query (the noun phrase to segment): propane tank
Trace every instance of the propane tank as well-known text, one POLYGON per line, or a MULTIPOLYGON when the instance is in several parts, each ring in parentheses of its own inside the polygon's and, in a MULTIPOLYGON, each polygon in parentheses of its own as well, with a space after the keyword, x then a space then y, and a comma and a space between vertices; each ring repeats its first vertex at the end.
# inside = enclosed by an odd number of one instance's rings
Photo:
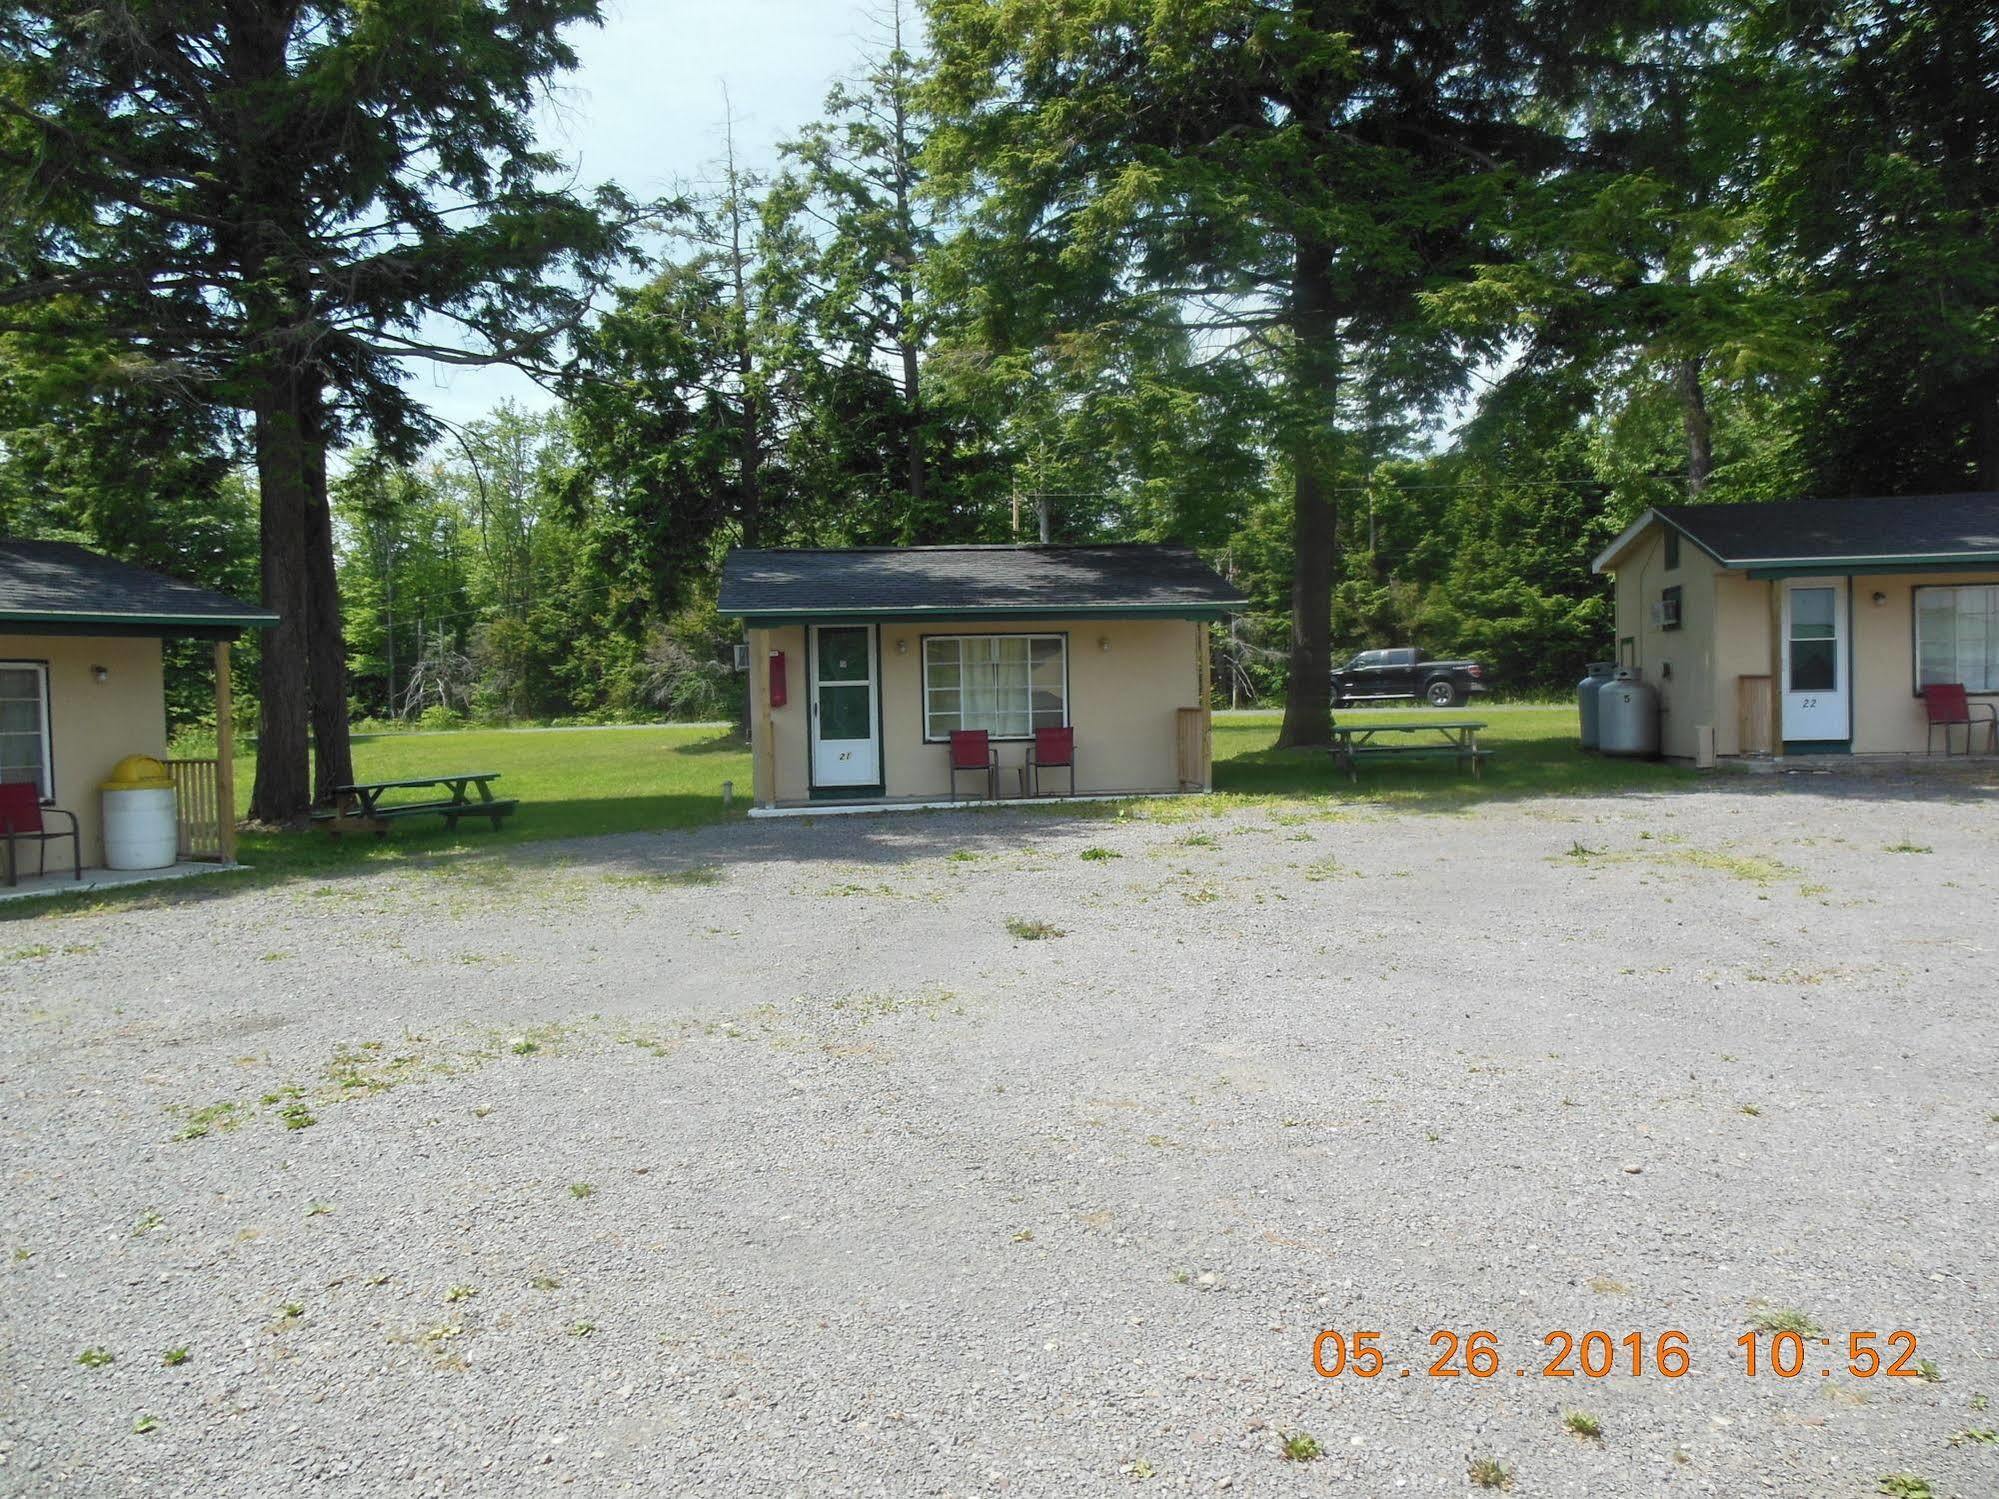
POLYGON ((1597 699, 1599 751, 1609 755, 1656 759, 1660 751, 1660 702, 1656 688, 1644 681, 1639 668, 1619 667, 1612 680, 1598 688, 1597 699))
POLYGON ((1602 686, 1614 678, 1616 670, 1616 662, 1594 662, 1587 666, 1587 674, 1577 685, 1576 694, 1579 712, 1581 748, 1595 751, 1599 746, 1598 693, 1602 686))

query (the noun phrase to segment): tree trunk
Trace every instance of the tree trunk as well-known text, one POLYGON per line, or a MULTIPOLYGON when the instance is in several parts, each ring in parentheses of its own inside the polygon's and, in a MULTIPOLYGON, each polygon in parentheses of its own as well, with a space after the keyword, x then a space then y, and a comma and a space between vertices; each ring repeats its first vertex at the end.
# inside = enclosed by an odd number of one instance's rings
POLYGON ((323 394, 310 387, 302 392, 303 459, 305 467, 304 517, 308 670, 314 761, 314 801, 330 805, 336 787, 354 782, 348 715, 346 653, 331 512, 327 492, 323 394))
POLYGON ((1290 315, 1294 344, 1289 382, 1291 436, 1289 446, 1294 475, 1292 622, 1285 714, 1276 745, 1281 749, 1325 746, 1331 739, 1330 655, 1331 595, 1337 557, 1337 503, 1329 480, 1337 471, 1326 442, 1336 418, 1340 368, 1332 295, 1330 250, 1321 244, 1301 242, 1295 256, 1290 315))
MULTIPOLYGON (((903 372, 904 418, 906 425, 907 459, 907 481, 911 510, 920 514, 925 498, 927 476, 925 460, 920 379, 919 351, 905 331, 900 342, 900 353, 903 372)), ((914 290, 906 288, 903 295, 902 327, 907 330, 914 290)))
POLYGON ((1675 383, 1681 404, 1688 458, 1687 467, 1687 493, 1690 498, 1697 497, 1707 488, 1714 465, 1712 445, 1712 426, 1702 387, 1700 359, 1696 356, 1678 362, 1675 367, 1675 383))
POLYGON ((252 403, 259 488, 263 604, 280 616, 261 639, 259 679, 259 731, 250 816, 267 822, 286 823, 304 817, 311 805, 307 739, 309 617, 307 603, 305 529, 307 478, 296 384, 280 373, 266 376, 252 403))

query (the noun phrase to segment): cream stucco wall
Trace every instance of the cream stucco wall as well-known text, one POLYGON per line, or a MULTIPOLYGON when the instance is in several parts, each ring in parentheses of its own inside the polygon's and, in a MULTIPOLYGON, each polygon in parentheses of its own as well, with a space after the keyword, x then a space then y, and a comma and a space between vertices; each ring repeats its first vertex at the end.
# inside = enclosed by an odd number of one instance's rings
MULTIPOLYGON (((1741 754, 1739 683, 1743 676, 1772 676, 1773 592, 1782 585, 1719 568, 1691 542, 1683 540, 1678 571, 1664 569, 1662 530, 1654 525, 1616 559, 1614 604, 1620 663, 1638 665, 1662 695, 1662 750, 1670 757, 1692 758, 1696 723, 1714 723, 1719 755, 1741 754), (1650 625, 1650 605, 1674 582, 1683 586, 1682 629, 1668 632, 1650 625)), ((1999 585, 1999 569, 1956 573, 1857 574, 1850 579, 1852 750, 1856 753, 1922 753, 1928 741, 1926 717, 1915 687, 1914 589, 1922 586, 1999 585)), ((1981 700, 1999 703, 1999 694, 1981 700)))
MULTIPOLYGON (((945 798, 950 790, 946 746, 924 741, 922 709, 922 638, 928 634, 1062 634, 1068 637, 1069 716, 1077 735, 1077 793, 1178 791, 1177 709, 1204 706, 1203 624, 1179 619, 1062 619, 1016 623, 888 620, 878 625, 884 798, 945 798)), ((810 798, 808 732, 810 705, 803 626, 750 631, 753 742, 758 804, 802 802, 810 798), (786 654, 788 705, 771 709, 767 697, 770 652, 786 654)), ((1018 795, 1018 772, 1028 746, 1022 742, 999 742, 1003 795, 1018 795)), ((1068 776, 1058 770, 1045 779, 1044 790, 1067 790, 1068 776)), ((975 777, 961 777, 961 794, 973 794, 975 777)))
MULTIPOLYGON (((1854 727, 1853 750, 1857 753, 1924 752, 1928 737, 1926 716, 1915 686, 1914 589, 1922 586, 1999 585, 1999 569, 1953 573, 1857 575, 1852 584, 1854 727), (1879 605, 1872 600, 1876 592, 1885 596, 1879 605)), ((1999 704, 1999 695, 1986 695, 1972 700, 1999 704)), ((1962 748, 1962 730, 1956 732, 1955 744, 1962 748)))
POLYGON ((1738 572, 1716 573, 1713 613, 1705 625, 1712 634, 1714 708, 1718 755, 1733 756, 1743 753, 1741 729, 1742 691, 1740 685, 1742 677, 1773 677, 1772 647, 1771 590, 1767 583, 1738 572))
POLYGON ((1655 525, 1637 539, 1617 561, 1614 595, 1618 664, 1638 668, 1661 697, 1661 752, 1672 758, 1694 757, 1697 725, 1714 724, 1719 738, 1715 652, 1717 569, 1711 558, 1683 539, 1677 568, 1666 568, 1662 529, 1655 525), (1676 586, 1682 590, 1681 627, 1667 630, 1651 623, 1651 608, 1666 588, 1676 586))
MULTIPOLYGON (((133 753, 164 757, 167 748, 161 641, 141 638, 0 635, 0 660, 47 663, 49 682, 51 760, 54 804, 77 815, 85 867, 102 864, 99 785, 120 758, 133 753), (101 665, 108 678, 99 684, 93 673, 101 665)), ((71 869, 69 842, 48 846, 50 871, 71 869)), ((25 853, 27 871, 33 869, 39 852, 31 848, 25 853)), ((50 827, 61 826, 62 819, 51 819, 50 827)))

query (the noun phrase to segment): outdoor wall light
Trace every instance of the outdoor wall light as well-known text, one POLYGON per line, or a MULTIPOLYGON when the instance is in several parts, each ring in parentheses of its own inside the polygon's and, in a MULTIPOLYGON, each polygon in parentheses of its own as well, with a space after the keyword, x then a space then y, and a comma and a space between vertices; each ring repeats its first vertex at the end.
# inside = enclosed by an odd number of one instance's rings
POLYGON ((1874 605, 1878 607, 1884 605, 1887 600, 1887 596, 1885 592, 1876 590, 1872 595, 1872 601, 1874 605))
POLYGON ((109 673, 107 668, 101 665, 95 665, 91 669, 94 678, 97 683, 102 684, 108 681, 109 673))
POLYGON ((1111 647, 1109 636, 1099 636, 1098 645, 1100 652, 1108 653, 1111 647))
POLYGON ((896 653, 899 655, 906 655, 908 651, 908 643, 906 639, 902 638, 898 638, 896 642, 896 653))

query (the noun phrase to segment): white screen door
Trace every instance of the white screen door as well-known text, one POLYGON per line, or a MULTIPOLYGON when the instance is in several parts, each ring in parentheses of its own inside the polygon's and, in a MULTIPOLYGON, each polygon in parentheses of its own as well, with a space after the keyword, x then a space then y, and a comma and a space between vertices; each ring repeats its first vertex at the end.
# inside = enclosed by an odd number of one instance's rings
POLYGON ((880 783, 876 706, 876 665, 873 629, 867 625, 813 626, 810 744, 815 787, 873 786, 880 783))
POLYGON ((1786 741, 1844 741, 1850 739, 1847 634, 1847 585, 1845 579, 1797 579, 1784 582, 1783 629, 1782 737, 1786 741))

